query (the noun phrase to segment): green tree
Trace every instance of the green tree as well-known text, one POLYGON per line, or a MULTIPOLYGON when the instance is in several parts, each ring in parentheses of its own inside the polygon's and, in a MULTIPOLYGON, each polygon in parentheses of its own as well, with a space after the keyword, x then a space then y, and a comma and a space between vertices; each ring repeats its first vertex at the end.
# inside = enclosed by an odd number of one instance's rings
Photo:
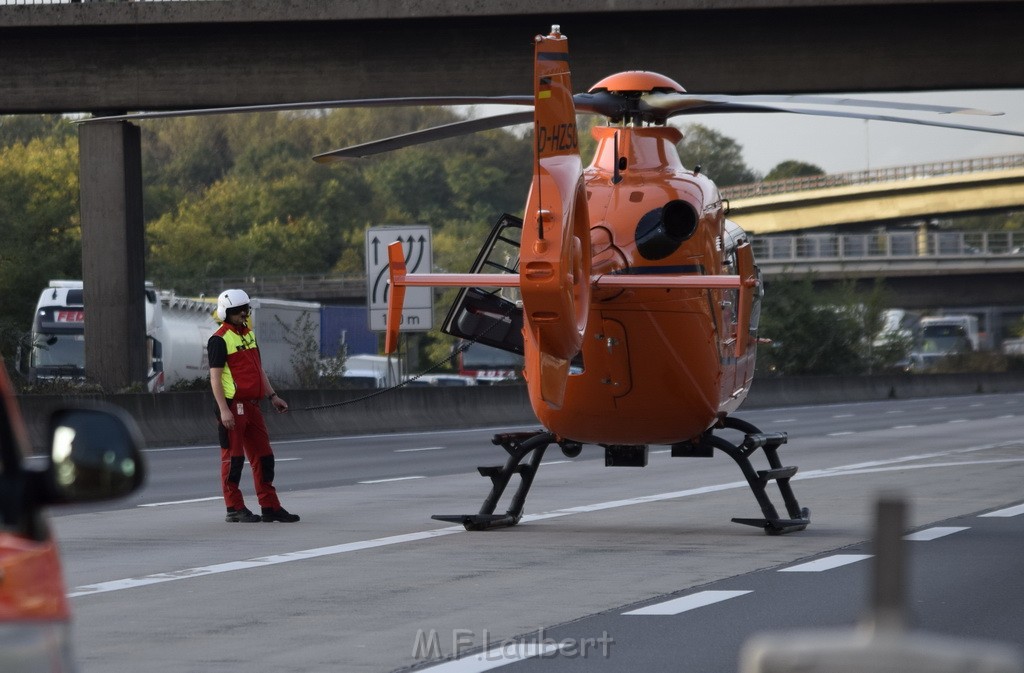
POLYGON ((857 304, 840 297, 826 297, 813 287, 813 276, 775 280, 767 286, 759 333, 772 340, 772 345, 761 351, 758 366, 762 370, 790 375, 858 374, 866 370, 862 350, 865 334, 860 310, 857 304))
POLYGON ((54 114, 44 115, 20 115, 0 116, 0 148, 5 148, 17 145, 26 145, 32 140, 50 138, 61 141, 76 137, 76 132, 73 124, 62 115, 54 114))
POLYGON ((742 155, 742 146, 737 142, 714 130, 700 124, 689 124, 683 127, 684 137, 678 147, 681 159, 687 167, 694 168, 699 165, 704 173, 712 179, 720 186, 726 186, 756 182, 759 176, 745 164, 742 155))
POLYGON ((22 335, 28 331, 39 292, 51 278, 80 278, 81 270, 81 238, 78 208, 78 147, 76 138, 61 130, 50 135, 23 142, 19 140, 0 151, 0 239, 0 295, 4 298, 0 305, 0 349, 5 357, 12 357, 22 335))
POLYGON ((819 176, 827 175, 823 169, 816 165, 795 160, 786 160, 778 164, 769 171, 764 177, 764 181, 781 180, 793 178, 819 176))

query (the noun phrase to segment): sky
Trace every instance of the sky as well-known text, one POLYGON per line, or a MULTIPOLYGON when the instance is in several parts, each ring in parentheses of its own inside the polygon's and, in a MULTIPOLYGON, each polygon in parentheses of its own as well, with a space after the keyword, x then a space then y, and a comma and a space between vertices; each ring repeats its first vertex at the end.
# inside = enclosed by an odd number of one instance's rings
MULTIPOLYGON (((782 161, 793 159, 817 165, 829 173, 867 170, 912 164, 1024 153, 1024 138, 878 121, 821 118, 795 114, 721 114, 679 117, 686 123, 701 123, 735 140, 742 146, 744 159, 749 167, 763 174, 782 161)), ((848 96, 968 107, 1005 112, 1004 116, 990 117, 971 115, 924 115, 938 120, 981 126, 995 126, 1024 132, 1024 90, 1006 91, 951 91, 904 94, 861 94, 848 96)))

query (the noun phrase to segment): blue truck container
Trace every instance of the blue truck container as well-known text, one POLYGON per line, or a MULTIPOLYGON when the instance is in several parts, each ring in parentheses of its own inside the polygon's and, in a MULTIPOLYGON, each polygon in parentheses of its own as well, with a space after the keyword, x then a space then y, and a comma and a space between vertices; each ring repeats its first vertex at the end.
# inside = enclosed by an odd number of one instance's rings
POLYGON ((341 344, 347 345, 347 355, 368 354, 378 354, 378 335, 369 329, 369 318, 367 306, 331 306, 323 305, 321 309, 321 357, 336 357, 341 344))

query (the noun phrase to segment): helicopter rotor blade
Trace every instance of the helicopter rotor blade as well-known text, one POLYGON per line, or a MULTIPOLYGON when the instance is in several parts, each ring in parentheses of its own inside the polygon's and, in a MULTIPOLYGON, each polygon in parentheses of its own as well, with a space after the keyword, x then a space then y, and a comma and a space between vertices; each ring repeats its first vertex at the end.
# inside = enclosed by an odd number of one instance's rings
POLYGON ((691 114, 742 112, 755 112, 788 113, 815 116, 859 119, 873 121, 880 121, 936 127, 1024 137, 1024 131, 994 127, 980 126, 943 121, 857 111, 800 108, 782 105, 773 105, 724 103, 717 105, 712 105, 682 109, 668 115, 670 117, 691 114))
POLYGON ((461 121, 390 137, 315 155, 312 159, 319 163, 328 164, 350 159, 362 158, 415 145, 513 125, 531 122, 533 118, 533 110, 526 112, 517 112, 461 121))
POLYGON ((655 109, 667 111, 669 116, 679 113, 691 112, 694 108, 724 106, 758 106, 781 107, 788 111, 790 105, 814 105, 897 110, 911 112, 931 112, 941 114, 957 114, 983 116, 1000 116, 1005 113, 963 107, 898 101, 810 95, 758 95, 686 94, 661 92, 652 92, 642 96, 641 109, 655 109))
POLYGON ((95 117, 77 120, 77 123, 89 123, 144 120, 193 116, 206 116, 210 115, 313 110, 367 107, 430 106, 494 105, 533 105, 533 97, 526 95, 509 95, 505 96, 461 96, 346 99, 238 106, 154 111, 95 117))

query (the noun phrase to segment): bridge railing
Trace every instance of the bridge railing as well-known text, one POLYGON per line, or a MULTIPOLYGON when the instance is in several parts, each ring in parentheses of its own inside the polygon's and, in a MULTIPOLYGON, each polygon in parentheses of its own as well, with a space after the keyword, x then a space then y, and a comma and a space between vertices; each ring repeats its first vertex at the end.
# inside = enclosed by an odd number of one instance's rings
MULTIPOLYGON (((760 264, 772 264, 856 261, 892 259, 907 260, 967 258, 980 260, 986 257, 1010 258, 1018 256, 1024 271, 1024 231, 936 231, 924 232, 906 231, 849 234, 831 233, 814 233, 752 237, 753 253, 760 264)), ((366 296, 366 278, 360 275, 338 276, 324 274, 209 278, 204 285, 211 294, 227 288, 241 288, 254 295, 291 299, 321 298, 358 299, 366 296)))
POLYGON ((366 278, 362 275, 305 274, 299 275, 255 276, 228 278, 208 278, 204 285, 211 292, 219 292, 228 288, 240 288, 253 295, 289 299, 304 299, 310 297, 329 297, 347 299, 366 297, 366 278))
POLYGON ((871 170, 794 178, 726 187, 721 189, 724 199, 735 199, 765 196, 816 189, 885 182, 890 182, 1000 170, 1005 170, 1024 167, 1024 154, 1016 154, 920 164, 871 170))
POLYGON ((786 236, 754 237, 752 243, 755 258, 760 262, 800 262, 874 259, 881 258, 940 258, 1020 255, 1024 270, 1024 231, 967 231, 911 232, 880 232, 861 234, 815 233, 786 236))

